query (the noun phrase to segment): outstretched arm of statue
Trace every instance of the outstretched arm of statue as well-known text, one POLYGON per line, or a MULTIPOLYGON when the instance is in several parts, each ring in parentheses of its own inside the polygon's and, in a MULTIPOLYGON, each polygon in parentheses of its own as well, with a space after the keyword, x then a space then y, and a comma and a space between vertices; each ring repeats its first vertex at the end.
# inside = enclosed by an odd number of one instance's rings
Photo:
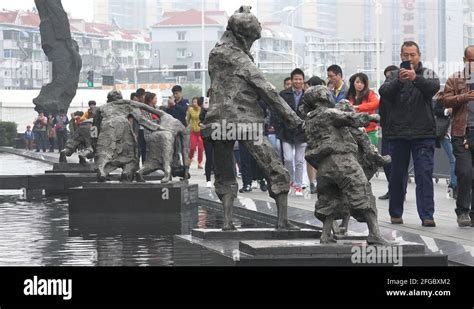
POLYGON ((154 122, 146 118, 142 113, 139 108, 132 107, 130 115, 142 126, 149 130, 153 131, 162 130, 162 127, 154 122))
POLYGON ((330 120, 337 127, 352 127, 356 128, 365 127, 373 120, 367 113, 360 113, 346 112, 335 109, 331 109, 328 113, 330 120))
POLYGON ((165 113, 164 111, 156 109, 150 106, 149 105, 134 101, 126 100, 128 103, 129 101, 132 106, 139 108, 148 112, 156 115, 160 117, 162 117, 165 113))
POLYGON ((266 102, 270 109, 278 119, 282 121, 288 129, 294 129, 301 125, 303 121, 298 116, 282 98, 281 98, 276 89, 271 83, 267 81, 262 72, 256 67, 254 63, 249 60, 242 59, 242 62, 239 66, 240 69, 235 74, 244 80, 253 87, 254 87, 262 100, 266 102))

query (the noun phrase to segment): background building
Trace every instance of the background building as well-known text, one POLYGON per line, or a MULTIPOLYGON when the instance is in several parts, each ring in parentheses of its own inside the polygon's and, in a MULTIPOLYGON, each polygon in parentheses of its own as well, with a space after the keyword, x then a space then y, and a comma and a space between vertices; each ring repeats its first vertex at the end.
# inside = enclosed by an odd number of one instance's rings
MULTIPOLYGON (((101 87, 103 75, 114 76, 116 83, 122 83, 135 82, 138 70, 150 67, 151 55, 150 51, 151 41, 147 33, 118 29, 116 26, 98 23, 89 23, 79 19, 70 19, 72 36, 78 43, 83 65, 79 83, 79 87, 85 87, 88 70, 94 71, 95 87, 101 87)), ((40 20, 36 12, 30 11, 25 12, 15 11, 0 11, 0 89, 38 89, 50 80, 51 71, 49 63, 41 47, 41 39, 39 31, 40 20)))
MULTIPOLYGON (((116 0, 94 0, 94 21, 102 23, 113 24, 126 29, 149 29, 152 25, 156 24, 165 11, 182 11, 192 9, 201 9, 201 0, 116 0)), ((219 0, 204 0, 205 10, 219 10, 219 0)))
MULTIPOLYGON (((202 15, 201 11, 193 9, 185 11, 165 12, 161 21, 152 26, 152 46, 153 56, 152 68, 182 70, 207 68, 207 63, 211 49, 213 48, 226 29, 228 17, 226 12, 222 11, 206 11, 204 22, 204 62, 203 64, 202 43, 202 15)), ((172 72, 164 76, 165 79, 181 83, 201 81, 202 76, 202 72, 196 71, 192 72, 172 72)))

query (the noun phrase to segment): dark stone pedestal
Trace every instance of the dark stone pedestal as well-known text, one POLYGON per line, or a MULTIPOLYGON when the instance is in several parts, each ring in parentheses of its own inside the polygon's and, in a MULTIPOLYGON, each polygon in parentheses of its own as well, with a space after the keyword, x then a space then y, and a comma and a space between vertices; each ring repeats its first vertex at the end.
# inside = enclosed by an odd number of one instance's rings
POLYGON ((190 207, 191 205, 198 205, 198 185, 190 185, 186 182, 182 182, 163 184, 151 182, 145 183, 129 183, 108 182, 104 183, 84 183, 82 187, 69 189, 69 213, 179 213, 190 207))
POLYGON ((43 190, 41 189, 27 189, 23 188, 23 192, 21 198, 22 199, 27 201, 42 200, 43 198, 43 190))
POLYGON ((96 173, 96 165, 93 163, 80 164, 78 163, 55 163, 53 166, 53 170, 49 171, 44 171, 47 173, 96 173))
POLYGON ((365 241, 349 240, 342 241, 335 244, 320 244, 318 239, 261 240, 250 240, 242 241, 231 239, 222 239, 216 240, 202 239, 188 235, 177 235, 174 239, 174 257, 175 265, 196 266, 322 266, 448 266, 447 255, 426 254, 424 245, 412 243, 391 244, 383 247, 369 246, 365 241))
POLYGON ((95 235, 101 237, 130 236, 156 235, 157 236, 183 234, 189 234, 198 220, 198 207, 189 207, 189 209, 180 213, 91 213, 87 214, 81 213, 70 213, 69 218, 69 236, 74 237, 86 237, 89 235, 95 235))
POLYGON ((223 231, 220 229, 193 229, 191 235, 198 238, 208 240, 252 240, 259 239, 263 240, 272 239, 287 239, 310 238, 319 238, 321 234, 320 230, 301 229, 303 230, 290 231, 278 230, 270 228, 253 228, 251 229, 241 229, 233 231, 223 231))

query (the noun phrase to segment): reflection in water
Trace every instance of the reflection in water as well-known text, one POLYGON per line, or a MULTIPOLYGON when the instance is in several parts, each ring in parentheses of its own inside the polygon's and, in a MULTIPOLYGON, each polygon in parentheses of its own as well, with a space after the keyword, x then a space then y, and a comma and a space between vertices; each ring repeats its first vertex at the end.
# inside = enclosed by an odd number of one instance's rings
MULTIPOLYGON (((213 213, 200 206, 196 206, 195 213, 182 214, 179 221, 175 218, 165 218, 157 219, 156 215, 136 216, 129 215, 129 222, 126 216, 109 217, 104 221, 105 216, 98 215, 78 217, 74 216, 70 224, 69 217, 67 199, 51 198, 33 202, 18 201, 18 196, 0 195, 0 266, 160 266, 169 266, 173 265, 172 255, 173 251, 173 244, 172 239, 174 234, 189 234, 192 228, 216 228, 221 226, 222 220, 220 214, 213 213)), ((256 226, 251 223, 236 220, 237 224, 247 227, 256 226)))
MULTIPOLYGON (((0 266, 173 266, 173 234, 189 234, 192 228, 217 228, 223 226, 221 213, 211 212, 200 206, 195 206, 181 214, 164 216, 155 214, 139 215, 103 215, 99 214, 89 215, 69 215, 67 198, 45 198, 41 201, 27 202, 19 199, 20 191, 0 191, 0 266)), ((39 162, 25 159, 17 156, 0 153, 0 175, 19 175, 43 173, 52 166, 39 162)), ((253 222, 241 222, 236 218, 236 224, 245 227, 256 227, 253 222)))

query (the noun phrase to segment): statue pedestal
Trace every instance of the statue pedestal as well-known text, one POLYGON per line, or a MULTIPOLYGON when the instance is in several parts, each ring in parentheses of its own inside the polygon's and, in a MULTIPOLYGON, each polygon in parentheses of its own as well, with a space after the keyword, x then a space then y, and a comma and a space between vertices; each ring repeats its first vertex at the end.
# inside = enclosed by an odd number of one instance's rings
POLYGON ((270 229, 262 229, 261 233, 253 230, 244 230, 240 232, 221 232, 219 236, 216 231, 193 230, 191 235, 175 235, 174 240, 174 257, 175 265, 188 266, 352 266, 448 266, 448 260, 446 255, 426 254, 424 245, 414 243, 395 243, 384 246, 376 246, 368 245, 365 240, 345 239, 332 244, 321 244, 318 238, 305 236, 314 236, 315 232, 320 236, 319 231, 298 231, 302 234, 290 232, 286 238, 274 239, 277 234, 273 233, 270 229), (236 237, 240 234, 241 238, 236 237))
POLYGON ((84 183, 81 187, 69 189, 69 213, 179 213, 193 205, 197 205, 198 201, 198 185, 189 185, 188 182, 180 182, 164 184, 154 182, 142 183, 128 183, 112 182, 100 183, 95 182, 91 183, 84 183))
POLYGON ((253 228, 251 229, 241 229, 233 231, 223 231, 220 229, 192 229, 191 235, 198 238, 208 240, 253 240, 257 239, 261 240, 282 239, 319 238, 322 233, 318 230, 305 229, 290 231, 277 230, 272 228, 253 228))
POLYGON ((93 163, 79 164, 81 163, 55 163, 53 166, 53 170, 49 171, 46 171, 46 173, 96 173, 96 165, 93 163))

